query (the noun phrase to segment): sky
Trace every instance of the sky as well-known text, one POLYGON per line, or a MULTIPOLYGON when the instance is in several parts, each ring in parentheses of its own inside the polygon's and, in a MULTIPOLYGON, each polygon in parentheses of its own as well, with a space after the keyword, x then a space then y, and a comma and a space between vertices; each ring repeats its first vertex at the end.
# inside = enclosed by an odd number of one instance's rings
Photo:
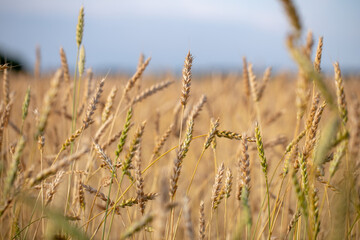
MULTIPOLYGON (((193 71, 222 70, 240 70, 242 65, 242 57, 246 56, 249 62, 253 62, 255 69, 262 70, 270 65, 274 70, 297 69, 286 49, 285 39, 290 27, 279 0, 150 0, 134 0, 130 1, 110 0, 14 0, 8 1, 0 0, 0 51, 22 58, 27 69, 32 70, 35 62, 35 48, 40 45, 41 53, 41 71, 51 70, 60 66, 59 50, 62 46, 67 54, 69 66, 74 66, 76 59, 76 42, 75 37, 77 20, 80 7, 83 5, 85 9, 85 25, 83 42, 86 53, 86 67, 91 67, 95 70, 116 73, 122 71, 133 71, 136 67, 140 53, 152 58, 148 71, 181 71, 186 54, 190 50, 194 56, 193 71)), ((322 63, 323 69, 331 71, 333 62, 339 61, 342 69, 360 70, 360 0, 296 0, 296 4, 305 30, 312 29, 315 39, 315 47, 319 37, 324 36, 323 58, 322 63)))

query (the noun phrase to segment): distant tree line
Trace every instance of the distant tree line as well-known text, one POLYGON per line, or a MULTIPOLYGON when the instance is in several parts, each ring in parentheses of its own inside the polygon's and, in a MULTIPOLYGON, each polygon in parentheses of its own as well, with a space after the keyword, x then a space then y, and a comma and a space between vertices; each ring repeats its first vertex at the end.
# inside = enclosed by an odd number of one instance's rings
POLYGON ((24 63, 19 59, 15 57, 11 56, 7 54, 6 54, 0 50, 0 65, 7 64, 11 67, 12 71, 20 72, 21 71, 25 71, 24 63))

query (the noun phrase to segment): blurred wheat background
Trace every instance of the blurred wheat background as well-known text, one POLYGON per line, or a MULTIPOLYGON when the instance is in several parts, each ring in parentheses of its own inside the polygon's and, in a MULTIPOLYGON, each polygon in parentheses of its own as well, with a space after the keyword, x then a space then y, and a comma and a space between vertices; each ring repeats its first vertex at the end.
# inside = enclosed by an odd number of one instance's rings
POLYGON ((290 0, 281 0, 281 4, 290 26, 284 46, 298 70, 272 73, 272 67, 258 67, 244 56, 237 72, 192 74, 198 63, 190 51, 183 53, 184 61, 182 74, 170 73, 163 74, 147 73, 147 69, 152 63, 152 58, 141 54, 136 69, 130 77, 125 74, 98 74, 86 65, 86 57, 83 39, 86 7, 81 7, 76 28, 76 58, 74 72, 70 71, 66 49, 61 48, 59 54, 60 67, 57 71, 40 72, 41 61, 38 55, 33 74, 15 71, 14 66, 7 62, 1 63, 2 91, 0 110, 1 196, 0 207, 1 239, 267 239, 358 239, 360 235, 360 210, 358 176, 359 170, 360 112, 358 75, 341 71, 341 63, 333 63, 333 73, 323 71, 322 54, 326 38, 315 38, 311 31, 304 30, 297 10, 290 0))

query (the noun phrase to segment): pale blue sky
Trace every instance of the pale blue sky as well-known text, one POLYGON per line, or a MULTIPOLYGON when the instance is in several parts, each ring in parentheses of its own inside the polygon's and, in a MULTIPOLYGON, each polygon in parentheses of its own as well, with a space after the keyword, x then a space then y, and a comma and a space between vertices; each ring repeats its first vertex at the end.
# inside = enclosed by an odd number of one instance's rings
MULTIPOLYGON (((273 0, 182 0, 134 0, 130 1, 108 0, 99 1, 95 0, 16 0, 6 1, 2 0, 0 11, 0 49, 23 57, 29 68, 33 68, 36 44, 42 48, 42 69, 55 68, 60 65, 59 48, 63 46, 68 56, 69 65, 74 65, 76 54, 75 33, 79 8, 83 4, 85 8, 85 22, 84 43, 87 58, 86 65, 95 69, 116 72, 120 69, 133 69, 137 66, 138 57, 141 52, 152 58, 149 70, 180 70, 186 53, 190 49, 195 57, 194 70, 219 69, 240 69, 242 62, 241 57, 246 56, 259 70, 269 65, 277 69, 295 68, 285 48, 285 37, 290 28, 279 1, 273 0)), ((324 36, 323 68, 331 69, 333 61, 338 61, 344 69, 360 69, 360 0, 297 0, 296 3, 306 29, 312 30, 316 39, 320 36, 324 36)))

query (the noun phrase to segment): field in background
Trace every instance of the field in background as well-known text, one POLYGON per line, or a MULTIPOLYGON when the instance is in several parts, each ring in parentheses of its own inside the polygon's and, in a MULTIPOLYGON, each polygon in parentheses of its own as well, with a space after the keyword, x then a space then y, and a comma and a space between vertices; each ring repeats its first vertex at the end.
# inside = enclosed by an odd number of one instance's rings
POLYGON ((242 74, 210 74, 206 76, 192 76, 192 69, 197 67, 190 53, 186 54, 182 76, 178 78, 171 75, 164 77, 146 75, 146 68, 152 61, 141 56, 137 70, 131 78, 98 76, 85 67, 85 51, 81 44, 84 18, 83 7, 80 12, 77 33, 78 59, 75 74, 70 76, 64 50, 60 51, 62 67, 53 74, 40 77, 37 64, 34 77, 12 73, 10 65, 1 65, 0 72, 3 78, 0 111, 1 194, 0 205, 1 239, 263 239, 357 239, 360 235, 360 209, 358 176, 359 172, 360 114, 360 77, 341 74, 340 65, 334 64, 334 76, 324 76, 321 71, 322 38, 314 41, 310 32, 305 41, 301 41, 302 29, 295 10, 290 1, 283 1, 292 26, 287 42, 288 51, 300 68, 297 74, 271 74, 271 69, 263 69, 264 73, 254 73, 251 64, 244 58, 242 74))
MULTIPOLYGON (((71 119, 62 113, 63 101, 67 87, 62 79, 58 93, 52 106, 44 133, 45 143, 41 151, 37 150, 36 125, 43 110, 45 94, 50 87, 50 76, 37 80, 30 77, 9 74, 10 89, 16 90, 8 125, 4 131, 2 179, 6 179, 6 169, 10 168, 22 120, 22 100, 26 93, 27 87, 31 87, 29 113, 24 124, 23 132, 27 143, 20 159, 19 178, 31 170, 33 178, 43 169, 49 168, 61 146, 70 135, 71 119)), ((194 139, 183 162, 175 200, 180 204, 184 196, 196 163, 201 153, 206 136, 209 131, 211 119, 220 118, 218 130, 227 130, 253 137, 256 118, 251 97, 247 97, 242 75, 229 74, 220 76, 214 75, 200 78, 194 77, 192 83, 188 106, 185 110, 185 116, 205 93, 207 100, 195 121, 193 133, 194 139)), ((241 158, 240 140, 216 137, 216 149, 209 148, 205 151, 194 179, 193 186, 188 194, 193 227, 197 236, 200 201, 204 201, 206 224, 210 221, 211 212, 216 215, 212 221, 212 236, 215 237, 218 230, 221 239, 227 234, 233 235, 244 211, 241 202, 237 198, 237 188, 243 184, 241 180, 241 169, 238 165, 241 158), (212 210, 212 186, 215 180, 214 160, 216 156, 217 168, 221 163, 233 173, 233 185, 230 197, 221 201, 217 210, 212 210), (227 209, 225 231, 224 222, 225 208, 227 209)), ((137 128, 145 120, 146 124, 141 141, 141 168, 143 169, 150 164, 153 151, 158 141, 167 130, 171 124, 178 123, 172 130, 159 155, 172 150, 157 161, 144 175, 144 193, 160 193, 169 187, 169 181, 176 156, 175 146, 179 144, 180 93, 182 83, 170 75, 167 80, 176 81, 164 90, 134 105, 133 110, 132 125, 124 151, 119 159, 123 162, 137 128)), ((284 165, 283 157, 286 147, 293 138, 296 122, 296 75, 270 76, 259 105, 261 115, 262 137, 268 164, 269 176, 275 175, 270 185, 270 205, 274 208, 284 165)), ((91 152, 84 154, 74 165, 75 174, 71 181, 71 204, 65 215, 80 218, 70 223, 83 230, 92 208, 92 217, 104 210, 105 202, 85 191, 85 210, 80 212, 78 198, 78 182, 81 175, 83 183, 106 194, 109 190, 108 182, 111 175, 107 168, 99 168, 103 162, 93 149, 94 136, 102 124, 102 117, 107 97, 114 86, 118 87, 118 93, 123 93, 127 78, 110 78, 105 80, 104 89, 93 118, 94 122, 75 142, 75 149, 89 148, 91 152), (91 171, 85 171, 89 163, 91 171)), ((338 210, 333 206, 338 200, 344 179, 345 158, 341 158, 340 169, 329 183, 315 182, 320 202, 321 238, 328 238, 335 223, 338 210), (329 189, 329 184, 339 190, 329 189)), ((2 238, 8 238, 14 223, 18 224, 18 231, 22 229, 21 236, 26 232, 26 224, 35 221, 29 228, 27 236, 42 236, 43 232, 40 222, 41 211, 39 207, 31 217, 34 205, 21 201, 2 215, 2 238)), ((248 146, 250 177, 250 191, 249 202, 254 230, 258 236, 266 225, 263 219, 256 230, 254 229, 264 196, 265 183, 262 173, 256 143, 249 141, 248 146)), ((288 176, 282 191, 284 201, 274 225, 273 237, 285 236, 290 221, 297 209, 295 192, 288 176)), ((349 129, 358 130, 358 110, 359 83, 357 77, 349 77, 345 83, 350 122, 349 129)), ((121 209, 121 215, 115 215, 111 236, 119 236, 133 223, 141 219, 141 214, 137 206, 121 209)), ((67 198, 69 168, 65 167, 65 174, 62 178, 50 206, 63 212, 67 198)), ((132 98, 148 88, 164 80, 145 76, 141 80, 141 85, 136 86, 129 95, 132 98)), ((158 198, 146 203, 145 213, 165 211, 158 198)), ((123 129, 127 108, 124 107, 114 126, 114 133, 123 129)), ((87 234, 92 235, 103 219, 103 213, 91 221, 87 234)), ((153 223, 148 223, 147 232, 143 230, 137 237, 145 235, 149 238, 157 228, 153 223)), ((110 158, 114 160, 118 139, 105 150, 110 158)), ((44 181, 44 202, 47 198, 45 192, 49 189, 56 176, 55 174, 44 181)), ((137 197, 135 185, 124 196, 121 201, 137 197)), ((85 76, 83 82, 84 90, 80 99, 86 99, 89 78, 85 76)), ((325 108, 320 125, 321 130, 328 120, 329 110, 325 108)), ((184 223, 181 219, 177 236, 178 240, 184 237, 184 223)), ((109 132, 109 126, 99 141, 100 145, 107 143, 109 132)), ((42 196, 41 189, 28 192, 33 197, 42 196)), ((326 162, 324 180, 329 181, 329 164, 326 162)), ((122 184, 122 192, 130 185, 130 181, 126 178, 122 184)), ((93 77, 90 85, 93 90, 100 77, 93 77)), ((109 199, 116 199, 116 189, 113 185, 109 199)), ((334 91, 334 78, 325 80, 334 91)), ((46 218, 44 231, 54 223, 46 218)), ((114 106, 119 102, 122 94, 117 94, 114 99, 114 106)), ((70 147, 60 157, 67 157, 70 153, 70 147)), ((181 210, 179 206, 174 208, 176 217, 181 210)), ((358 136, 351 135, 350 142, 354 142, 358 136)), ((82 111, 78 120, 83 119, 86 111, 82 111)), ((265 208, 260 214, 266 218, 267 214, 265 208)), ((299 150, 304 144, 303 139, 299 144, 299 150)), ((115 110, 113 106, 109 115, 113 115, 115 110)), ((24 182, 14 182, 16 187, 24 182)), ((100 238, 100 230, 94 238, 100 238)), ((81 106, 88 101, 82 100, 81 106)), ((305 126, 302 120, 301 129, 305 126)), ((186 130, 184 123, 183 135, 186 130)))

